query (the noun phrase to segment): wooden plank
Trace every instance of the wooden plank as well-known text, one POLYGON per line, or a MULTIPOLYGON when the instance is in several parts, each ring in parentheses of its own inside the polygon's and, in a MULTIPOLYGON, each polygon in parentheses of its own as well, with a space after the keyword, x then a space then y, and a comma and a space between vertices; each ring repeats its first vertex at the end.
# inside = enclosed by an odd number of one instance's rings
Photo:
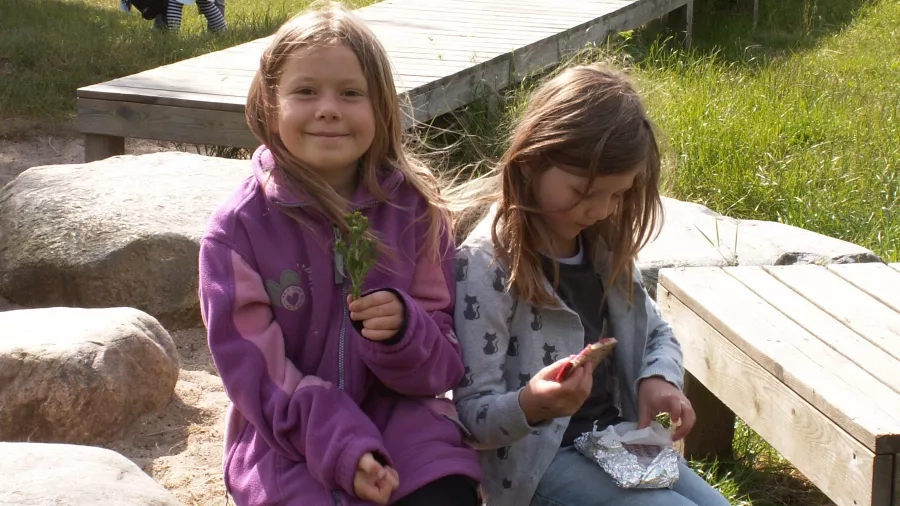
POLYGON ((213 95, 192 92, 164 91, 159 90, 113 86, 106 84, 98 84, 79 89, 77 97, 118 102, 133 102, 160 105, 165 105, 236 112, 243 112, 245 108, 246 96, 235 96, 213 95))
MULTIPOLYGON (((117 79, 103 83, 106 88, 126 88, 157 89, 163 91, 173 91, 185 93, 196 93, 213 96, 238 97, 242 103, 246 98, 251 83, 255 75, 255 71, 231 69, 218 69, 207 67, 203 68, 190 66, 181 68, 177 74, 170 71, 163 73, 141 73, 117 79)), ((435 78, 398 73, 394 75, 395 83, 401 84, 404 90, 411 89, 432 82, 435 78)), ((92 90, 92 86, 79 89, 79 96, 85 96, 81 90, 92 90)))
MULTIPOLYGON (((136 74, 111 81, 106 84, 180 91, 197 91, 202 93, 231 95, 238 94, 245 96, 256 70, 244 69, 211 69, 190 66, 174 71, 136 74)), ((394 62, 394 77, 425 77, 429 79, 419 79, 418 84, 424 84, 438 78, 462 72, 474 66, 472 62, 444 61, 436 58, 430 61, 398 60, 394 62)))
POLYGON ((785 284, 802 294, 814 304, 864 337, 893 357, 900 360, 900 314, 879 302, 861 290, 853 286, 824 267, 813 265, 797 265, 788 267, 784 266, 767 266, 766 269, 785 284))
POLYGON ((873 479, 873 497, 872 502, 873 506, 892 506, 893 498, 895 455, 875 455, 873 479))
MULTIPOLYGON (((507 24, 520 23, 524 26, 555 26, 567 28, 573 24, 584 22, 595 9, 587 6, 578 11, 552 10, 552 6, 545 8, 549 10, 535 11, 519 8, 509 8, 494 4, 486 4, 476 5, 457 2, 442 4, 421 4, 416 7, 415 14, 421 18, 442 18, 448 14, 456 15, 455 19, 459 19, 465 22, 469 20, 481 21, 487 19, 503 20, 507 24)), ((607 8, 614 9, 618 5, 611 5, 607 8)))
MULTIPOLYGON (((467 43, 466 39, 470 39, 474 37, 466 37, 462 34, 456 33, 452 37, 442 36, 430 36, 424 33, 409 33, 404 30, 398 30, 396 26, 392 25, 385 28, 382 34, 375 28, 376 34, 382 35, 386 43, 396 39, 398 48, 408 48, 414 46, 416 40, 428 40, 428 47, 435 47, 439 52, 444 45, 448 50, 452 48, 458 48, 467 43)), ((516 35, 512 42, 502 42, 500 46, 495 43, 497 39, 478 36, 475 45, 469 44, 471 51, 486 50, 500 54, 516 49, 523 39, 521 35, 516 35)), ((234 56, 239 53, 241 58, 247 61, 248 65, 241 67, 250 70, 254 70, 258 64, 258 56, 262 50, 262 45, 251 45, 243 44, 244 48, 237 46, 220 53, 227 54, 226 58, 229 62, 234 63, 234 56), (252 56, 248 59, 248 54, 252 56)), ((194 60, 193 65, 197 65, 201 63, 194 60)), ((388 51, 392 52, 394 48, 388 47, 388 51)), ((529 38, 535 39, 534 35, 529 38)))
MULTIPOLYGON (((514 64, 517 78, 558 61, 561 53, 579 49, 587 43, 601 38, 610 32, 611 27, 631 23, 633 19, 642 18, 647 13, 635 11, 626 11, 619 17, 610 19, 609 27, 602 23, 597 24, 587 30, 569 30, 575 34, 561 39, 557 37, 552 37, 513 52, 514 64)), ((409 44, 409 40, 404 40, 404 44, 409 44)))
POLYGON ((683 441, 682 453, 688 460, 710 460, 714 459, 729 460, 733 459, 733 444, 735 429, 735 415, 728 407, 699 380, 693 376, 690 372, 686 371, 684 381, 684 392, 690 401, 696 415, 696 421, 692 430, 683 441))
POLYGON ((389 58, 393 61, 395 59, 408 59, 425 60, 436 59, 440 57, 448 59, 458 59, 466 61, 470 61, 474 58, 479 60, 479 62, 489 60, 493 58, 507 54, 509 51, 500 51, 469 49, 463 49, 455 47, 449 47, 439 48, 431 47, 419 48, 411 46, 395 47, 390 50, 389 58))
POLYGON ((472 102, 485 88, 494 90, 505 88, 509 82, 510 75, 508 62, 501 64, 482 67, 472 74, 450 77, 439 81, 440 85, 433 87, 423 87, 410 94, 413 107, 415 121, 424 122, 472 102))
POLYGON ((561 34, 559 38, 559 47, 560 55, 582 49, 589 43, 601 40, 610 34, 643 26, 673 9, 679 8, 687 4, 689 0, 644 0, 627 4, 604 18, 603 22, 596 23, 588 27, 578 27, 561 34))
POLYGON ((412 27, 428 29, 444 27, 451 23, 454 30, 463 33, 476 30, 480 33, 499 33, 512 30, 527 30, 532 33, 549 31, 555 33, 581 23, 588 22, 602 14, 614 10, 617 6, 609 6, 604 9, 586 9, 577 15, 567 15, 559 13, 542 17, 523 15, 516 11, 502 12, 483 9, 475 10, 452 9, 452 3, 450 7, 438 10, 421 8, 396 12, 384 12, 366 17, 366 22, 394 22, 403 27, 412 27))
POLYGON ((845 280, 900 314, 900 273, 884 264, 878 263, 860 263, 858 264, 832 264, 825 267, 845 280))
MULTIPOLYGON (((409 46, 400 51, 391 50, 390 59, 393 64, 401 60, 410 60, 424 62, 445 60, 450 61, 463 61, 475 65, 486 62, 492 59, 509 53, 509 51, 498 51, 490 52, 479 50, 464 50, 425 48, 418 48, 409 46)), ((188 61, 180 68, 204 69, 209 68, 246 73, 255 73, 258 65, 256 61, 236 62, 229 57, 212 58, 198 62, 188 61)))
MULTIPOLYGON (((520 46, 555 35, 578 24, 591 22, 592 18, 586 18, 577 23, 554 26, 525 26, 517 24, 496 24, 488 20, 463 24, 456 24, 453 32, 448 32, 441 34, 446 36, 489 41, 510 42, 520 46)), ((386 18, 369 21, 371 26, 376 26, 380 23, 396 29, 399 21, 392 19, 386 18)), ((401 25, 402 28, 413 29, 418 29, 418 34, 429 36, 435 35, 424 27, 412 25, 401 25)), ((380 34, 379 39, 384 44, 392 39, 388 38, 384 34, 380 34)))
MULTIPOLYGON (((251 77, 255 75, 257 71, 256 69, 229 68, 215 69, 208 70, 205 66, 193 64, 195 59, 191 59, 183 62, 177 65, 166 66, 149 69, 145 71, 115 79, 118 80, 126 79, 135 76, 162 77, 179 74, 184 72, 195 73, 210 73, 216 76, 226 77, 235 76, 244 76, 251 77)), ((233 55, 225 55, 230 57, 233 55)))
MULTIPOLYGON (((538 16, 551 16, 558 13, 571 14, 578 14, 599 5, 606 5, 621 6, 631 4, 633 0, 613 0, 594 2, 554 2, 550 4, 543 2, 524 2, 497 0, 490 1, 490 7, 497 9, 519 10, 538 16)), ((419 5, 433 7, 442 5, 463 6, 471 8, 480 8, 486 3, 482 0, 468 1, 455 0, 451 2, 423 2, 419 5)))
POLYGON ((176 141, 185 143, 223 145, 248 148, 256 148, 259 144, 246 125, 243 113, 130 103, 125 103, 79 98, 77 102, 78 113, 77 126, 81 132, 111 135, 121 135, 126 132, 129 137, 176 141))
POLYGON ((480 52, 475 50, 467 51, 457 51, 453 50, 441 51, 433 51, 429 49, 413 53, 416 48, 408 49, 404 48, 404 50, 396 50, 392 51, 389 57, 392 62, 400 60, 427 61, 437 60, 441 61, 445 60, 452 61, 463 61, 474 65, 486 62, 505 53, 494 53, 480 52))
POLYGON ((589 16, 594 12, 621 6, 622 2, 598 3, 583 2, 578 10, 562 8, 556 9, 549 5, 536 6, 520 5, 512 7, 492 2, 483 2, 479 4, 451 1, 449 2, 434 3, 422 2, 410 7, 399 9, 389 9, 366 13, 360 17, 367 21, 374 18, 382 18, 396 13, 407 18, 433 21, 437 18, 444 19, 440 14, 446 13, 458 15, 463 24, 470 19, 482 20, 486 17, 504 18, 504 21, 519 21, 525 23, 535 24, 541 21, 558 24, 583 19, 589 16))
POLYGON ((545 32, 533 35, 526 29, 511 29, 500 31, 480 30, 476 27, 469 29, 462 27, 458 29, 440 31, 414 27, 397 26, 397 24, 386 20, 373 20, 367 24, 388 52, 395 48, 406 47, 402 42, 406 39, 415 45, 428 43, 425 47, 455 48, 467 42, 479 41, 481 48, 489 49, 493 46, 499 46, 499 50, 506 50, 511 44, 513 49, 519 48, 559 32, 545 32))
POLYGON ((90 162, 118 155, 123 155, 125 152, 124 138, 119 136, 114 136, 91 134, 84 134, 84 162, 90 162))
POLYGON ((889 412, 900 413, 900 377, 897 373, 900 369, 900 361, 892 357, 812 303, 803 296, 784 284, 761 267, 748 267, 736 269, 730 268, 725 271, 786 316, 831 348, 887 386, 892 392, 882 392, 887 398, 875 398, 879 391, 869 391, 875 403, 881 405, 889 412))
MULTIPOLYGON (((426 1, 416 2, 415 10, 450 9, 458 9, 462 11, 479 11, 483 10, 498 11, 502 13, 514 11, 519 15, 529 15, 534 18, 549 17, 558 15, 567 16, 577 16, 602 6, 618 6, 630 4, 634 0, 614 0, 571 2, 520 2, 499 0, 487 2, 482 0, 472 1, 450 0, 452 1, 426 1)), ((378 2, 386 7, 399 7, 397 2, 378 2)))
POLYGON ((871 505, 874 464, 873 453, 731 342, 688 306, 697 307, 669 291, 666 284, 661 284, 658 291, 658 300, 663 316, 671 323, 683 346, 686 368, 733 411, 838 505, 871 505))
POLYGON ((669 27, 674 31, 676 35, 675 39, 679 43, 686 49, 690 49, 692 41, 693 15, 693 0, 684 6, 672 11, 667 14, 669 27))
MULTIPOLYGON (((602 4, 628 4, 633 3, 633 0, 557 0, 549 3, 544 0, 491 0, 491 5, 498 5, 513 8, 520 8, 524 10, 535 10, 541 12, 549 6, 557 6, 561 9, 577 10, 580 7, 602 4)), ((442 0, 422 0, 415 3, 425 5, 433 5, 445 3, 449 3, 456 5, 485 3, 481 0, 450 0, 446 2, 442 0)), ((400 3, 395 0, 389 1, 385 3, 400 3)))
MULTIPOLYGON (((84 88, 79 91, 79 98, 98 99, 110 99, 117 102, 132 102, 161 105, 180 106, 188 105, 195 109, 207 109, 243 113, 245 105, 245 97, 226 97, 177 91, 134 88, 101 84, 84 88)), ((455 79, 451 76, 445 80, 445 85, 439 85, 433 80, 434 86, 418 86, 411 90, 412 86, 406 85, 407 76, 398 76, 397 81, 398 95, 406 93, 418 98, 419 108, 416 120, 423 121, 431 120, 438 111, 447 112, 455 103, 458 108, 460 98, 466 96, 466 90, 472 93, 471 100, 486 76, 490 76, 495 86, 505 87, 505 76, 501 75, 505 71, 505 67, 499 72, 480 72, 467 78, 455 79), (439 96, 448 93, 447 97, 439 96)), ((413 81, 422 81, 412 76, 413 81)))
POLYGON ((401 75, 432 76, 439 78, 464 72, 470 69, 475 68, 479 65, 469 61, 462 61, 444 60, 437 58, 426 60, 404 60, 406 59, 393 60, 392 63, 396 73, 401 75))
POLYGON ((219 51, 210 53, 183 61, 175 69, 182 67, 202 67, 237 69, 253 71, 257 70, 259 66, 259 57, 264 50, 260 49, 255 53, 226 53, 219 51))
MULTIPOLYGON (((544 0, 491 0, 490 4, 495 5, 528 11, 534 10, 538 12, 542 12, 549 7, 557 6, 561 9, 576 10, 580 7, 588 7, 601 4, 628 4, 633 2, 633 0, 558 0, 551 2, 544 0)), ((427 6, 452 5, 481 5, 485 4, 484 0, 416 0, 414 4, 427 6)), ((407 3, 403 0, 386 0, 377 4, 387 6, 407 3)))
MULTIPOLYGON (((530 70, 535 67, 527 62, 523 61, 529 58, 535 58, 533 52, 520 53, 517 55, 519 59, 518 67, 526 70, 530 70)), ((544 59, 543 65, 549 63, 557 59, 556 48, 550 46, 550 51, 544 52, 546 53, 536 60, 544 59)), ((498 62, 502 67, 498 69, 485 69, 486 74, 496 74, 508 72, 506 62, 498 62)), ((459 88, 459 81, 453 81, 457 78, 462 78, 462 76, 449 76, 448 84, 453 88, 459 88)), ((462 105, 468 101, 460 103, 459 96, 455 97, 448 97, 443 103, 456 103, 462 105)), ((435 107, 433 106, 428 108, 435 111, 441 109, 445 111, 451 110, 444 107, 435 107)), ((447 89, 447 85, 440 87, 443 89, 447 89)), ((234 63, 233 58, 229 62, 234 63)), ((496 79, 491 80, 496 82, 496 79)))
MULTIPOLYGON (((889 398, 884 392, 889 390, 885 385, 827 346, 720 268, 693 268, 689 269, 662 269, 658 282, 695 311, 745 353, 875 453, 900 452, 900 424, 886 407, 873 405, 869 392, 878 392, 878 398, 889 398)), ((731 270, 748 268, 738 267, 731 270)))
POLYGON ((398 31, 396 26, 373 23, 371 27, 388 52, 395 46, 411 47, 452 47, 472 49, 495 49, 503 52, 507 52, 522 48, 553 35, 533 36, 523 31, 509 31, 495 34, 485 33, 463 33, 459 32, 447 33, 431 33, 423 31, 398 31), (410 44, 404 44, 403 40, 407 40, 410 44))
MULTIPOLYGON (((399 93, 408 95, 414 106, 416 120, 423 121, 471 102, 482 88, 497 89, 559 61, 561 54, 583 47, 586 43, 601 39, 612 31, 636 26, 683 4, 688 0, 560 0, 551 4, 543 0, 476 2, 461 0, 392 1, 388 0, 356 11, 370 26, 390 55, 399 93), (436 17, 441 18, 439 22, 428 21, 436 17)), ((272 39, 271 35, 213 53, 203 55, 94 87, 78 89, 78 97, 90 101, 102 98, 117 102, 161 106, 162 110, 153 116, 146 108, 123 108, 119 112, 144 114, 148 117, 185 119, 173 110, 182 105, 193 112, 207 110, 211 115, 197 121, 202 124, 224 121, 231 128, 239 128, 229 115, 243 110, 246 93, 262 52, 272 39), (215 95, 222 95, 221 105, 215 95)), ((93 116, 80 123, 109 135, 114 126, 100 127, 98 113, 101 109, 116 110, 116 105, 85 102, 85 112, 93 116)), ((132 135, 132 131, 143 131, 145 136, 158 130, 156 126, 134 128, 119 116, 110 124, 129 129, 116 135, 132 135)), ((214 143, 225 144, 225 139, 239 135, 232 131, 214 143)), ((191 135, 207 138, 214 133, 191 135)))
POLYGON ((894 453, 894 492, 892 500, 891 506, 900 506, 900 453, 894 453))
POLYGON ((245 75, 220 76, 212 75, 205 76, 201 73, 182 72, 176 74, 172 74, 167 78, 161 79, 159 75, 134 75, 111 81, 108 85, 123 88, 129 88, 156 89, 162 91, 189 92, 211 95, 238 96, 246 97, 253 76, 245 75))
POLYGON ((191 65, 181 65, 174 67, 160 67, 144 71, 139 73, 121 77, 105 83, 105 84, 125 82, 134 77, 152 78, 164 80, 172 76, 187 74, 196 75, 205 75, 216 78, 233 77, 239 76, 246 78, 251 78, 256 75, 256 70, 251 69, 229 68, 213 68, 191 65))
MULTIPOLYGON (((156 90, 159 96, 193 102, 196 96, 196 104, 184 103, 184 105, 206 108, 216 108, 216 100, 226 104, 245 104, 253 76, 236 77, 232 79, 223 79, 220 86, 210 87, 208 83, 202 81, 202 75, 197 68, 192 68, 178 77, 167 80, 156 77, 149 78, 132 76, 107 82, 102 85, 94 85, 79 90, 78 97, 89 98, 114 99, 106 94, 122 95, 121 100, 134 89, 146 91, 135 91, 135 95, 152 97, 152 91, 156 90), (208 88, 211 93, 205 93, 208 88)), ((433 82, 435 78, 426 78, 415 76, 398 75, 393 78, 399 94, 433 82)), ((157 103, 150 100, 138 99, 132 101, 147 103, 157 103)), ((182 105, 178 100, 172 100, 170 105, 182 105)), ((233 107, 225 107, 224 110, 231 110, 233 107)))
MULTIPOLYGON (((124 136, 200 144, 209 144, 253 148, 259 144, 246 125, 243 110, 233 111, 181 107, 140 103, 78 98, 78 113, 77 124, 80 132, 116 136, 124 136)), ((414 121, 424 122, 463 105, 462 101, 467 100, 467 93, 475 94, 482 79, 504 80, 505 75, 490 76, 479 74, 448 83, 443 90, 433 89, 409 97, 414 121)), ((404 117, 405 127, 409 127, 409 119, 404 117)))
MULTIPOLYGON (((451 66, 455 67, 452 72, 463 71, 470 67, 493 58, 495 54, 480 52, 478 44, 468 44, 472 51, 478 52, 474 56, 477 62, 471 62, 471 58, 465 60, 466 66, 458 66, 452 61, 457 59, 443 61, 437 56, 442 54, 441 49, 419 48, 428 56, 416 59, 408 58, 390 58, 396 74, 419 75, 438 77, 444 77, 443 69, 451 66), (418 70, 425 69, 429 71, 425 75, 420 72, 407 72, 406 68, 411 67, 418 70), (416 65, 416 61, 422 62, 416 65)), ((236 58, 230 55, 222 55, 215 53, 210 53, 207 58, 186 63, 184 67, 197 68, 209 68, 234 69, 244 72, 255 72, 258 67, 258 57, 250 58, 236 58)), ((505 48, 495 53, 500 54, 510 53, 509 49, 505 48)), ((411 41, 405 48, 417 48, 411 41)), ((460 49, 466 44, 459 44, 460 49)), ((511 44, 508 48, 514 48, 511 44)))

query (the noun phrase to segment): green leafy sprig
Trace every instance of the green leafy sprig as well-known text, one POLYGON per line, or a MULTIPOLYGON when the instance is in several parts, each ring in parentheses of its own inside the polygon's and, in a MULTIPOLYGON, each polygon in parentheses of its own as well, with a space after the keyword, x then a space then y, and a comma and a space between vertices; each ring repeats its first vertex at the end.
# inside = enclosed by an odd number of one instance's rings
POLYGON ((343 257, 345 270, 351 281, 351 293, 354 299, 359 299, 363 282, 370 271, 376 263, 378 254, 376 241, 365 234, 370 226, 368 220, 361 212, 358 211, 346 216, 346 220, 349 231, 349 237, 345 238, 341 237, 335 243, 335 249, 343 257))

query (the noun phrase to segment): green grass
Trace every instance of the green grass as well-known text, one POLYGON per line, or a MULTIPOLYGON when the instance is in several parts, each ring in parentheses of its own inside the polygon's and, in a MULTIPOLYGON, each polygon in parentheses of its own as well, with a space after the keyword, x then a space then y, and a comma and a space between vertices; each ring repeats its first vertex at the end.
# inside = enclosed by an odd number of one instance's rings
POLYGON ((823 506, 831 504, 825 495, 811 484, 767 443, 741 421, 738 419, 733 446, 734 459, 726 462, 714 461, 691 461, 690 466, 725 496, 735 506, 823 506))
MULTIPOLYGON (((270 35, 280 24, 309 4, 309 0, 229 0, 225 12, 230 29, 224 34, 208 34, 205 29, 205 20, 194 5, 185 6, 181 33, 171 33, 152 30, 153 21, 143 20, 135 9, 129 14, 119 11, 119 0, 2 0, 0 4, 0 136, 25 134, 36 125, 54 126, 71 122, 75 113, 75 90, 80 87, 113 79, 270 35)), ((345 4, 355 7, 371 4, 375 0, 347 0, 345 4)))
MULTIPOLYGON (((803 43, 792 51, 754 49, 751 56, 732 50, 702 47, 685 56, 653 44, 636 65, 643 84, 648 88, 649 107, 679 158, 670 179, 672 196, 705 204, 715 210, 732 216, 783 222, 863 245, 890 260, 899 258, 900 216, 895 211, 900 183, 895 171, 900 164, 900 90, 895 83, 900 82, 900 3, 878 2, 863 6, 848 27, 819 36, 799 34, 803 43)), ((842 2, 835 0, 818 2, 828 8, 842 2)))

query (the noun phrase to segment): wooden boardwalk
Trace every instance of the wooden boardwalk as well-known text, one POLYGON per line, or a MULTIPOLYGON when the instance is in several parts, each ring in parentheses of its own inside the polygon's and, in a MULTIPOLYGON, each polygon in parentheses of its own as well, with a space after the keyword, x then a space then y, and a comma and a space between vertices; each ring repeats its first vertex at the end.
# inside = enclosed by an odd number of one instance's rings
POLYGON ((694 457, 714 455, 729 458, 736 414, 839 506, 900 506, 900 290, 900 264, 867 263, 863 264, 660 269, 657 299, 664 317, 671 323, 684 349, 686 371, 690 373, 687 392, 697 413, 697 423, 685 444, 685 452, 694 457))
MULTIPOLYGON (((483 88, 501 89, 531 73, 559 61, 561 56, 579 49, 614 32, 636 28, 675 10, 672 18, 680 25, 689 45, 692 2, 688 0, 387 0, 356 10, 381 40, 392 60, 398 93, 406 94, 413 108, 414 121, 424 122, 471 102, 483 88)), ((253 148, 258 144, 244 122, 246 96, 260 56, 270 36, 226 49, 77 90, 77 126, 85 136, 85 162, 124 153, 124 137, 253 148)))

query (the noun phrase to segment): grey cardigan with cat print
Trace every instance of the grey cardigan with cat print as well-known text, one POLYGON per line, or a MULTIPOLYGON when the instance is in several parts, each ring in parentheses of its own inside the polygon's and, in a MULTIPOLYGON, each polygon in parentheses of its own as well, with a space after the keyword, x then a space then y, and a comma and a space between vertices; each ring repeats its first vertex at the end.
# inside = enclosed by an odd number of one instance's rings
MULTIPOLYGON (((553 419, 532 427, 528 424, 518 401, 519 391, 535 373, 559 359, 580 352, 584 343, 584 331, 579 316, 558 300, 559 308, 534 308, 503 289, 506 278, 505 267, 495 260, 490 230, 492 215, 483 219, 458 249, 456 263, 457 301, 455 311, 455 329, 462 346, 466 375, 453 394, 461 420, 471 434, 472 443, 480 452, 484 474, 483 488, 487 506, 521 506, 529 504, 540 480, 559 448, 570 417, 553 419)), ((614 392, 617 406, 625 420, 637 421, 636 387, 640 379, 658 375, 679 388, 683 387, 682 353, 670 327, 662 318, 642 283, 639 269, 635 268, 635 276, 629 288, 633 291, 633 304, 629 306, 626 293, 606 282, 608 325, 605 332, 618 339, 615 355, 619 392, 614 392)), ((595 271, 605 280, 609 275, 608 252, 604 247, 590 254, 595 271)), ((555 294, 547 280, 546 289, 555 294)))

